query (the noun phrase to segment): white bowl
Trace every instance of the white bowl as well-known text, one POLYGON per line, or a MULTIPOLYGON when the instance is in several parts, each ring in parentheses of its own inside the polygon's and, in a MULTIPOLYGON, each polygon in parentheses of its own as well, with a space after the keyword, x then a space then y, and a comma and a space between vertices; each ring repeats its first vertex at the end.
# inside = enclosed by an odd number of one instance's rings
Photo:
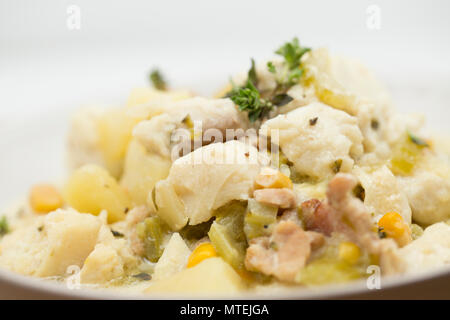
MULTIPOLYGON (((368 8, 364 2, 352 0, 344 6, 336 1, 328 1, 325 11, 323 3, 278 1, 276 6, 273 2, 231 0, 224 2, 201 1, 197 7, 185 1, 158 2, 158 7, 147 1, 136 1, 131 9, 126 2, 113 6, 106 0, 80 2, 81 30, 67 29, 68 8, 64 4, 43 0, 38 3, 28 0, 27 11, 20 2, 12 2, 0 11, 0 48, 0 87, 2 91, 0 106, 0 209, 26 196, 29 187, 36 182, 62 180, 65 176, 64 145, 70 114, 82 104, 123 104, 131 88, 147 84, 147 72, 153 66, 160 66, 174 86, 191 88, 201 93, 211 93, 218 88, 235 72, 248 68, 250 57, 260 58, 269 56, 278 45, 298 34, 303 43, 316 47, 325 45, 337 52, 359 58, 373 69, 387 85, 401 111, 426 113, 431 130, 449 135, 448 123, 450 116, 450 65, 447 60, 450 55, 450 20, 444 16, 450 4, 447 0, 431 5, 424 0, 407 5, 390 1, 378 1, 382 16, 380 30, 367 28, 368 8)), ((385 280, 381 290, 368 290, 363 282, 319 291, 300 289, 277 293, 269 298, 450 298, 450 270, 444 270, 421 275, 385 280)), ((0 270, 0 298, 115 298, 118 293, 68 290, 64 287, 0 270)))

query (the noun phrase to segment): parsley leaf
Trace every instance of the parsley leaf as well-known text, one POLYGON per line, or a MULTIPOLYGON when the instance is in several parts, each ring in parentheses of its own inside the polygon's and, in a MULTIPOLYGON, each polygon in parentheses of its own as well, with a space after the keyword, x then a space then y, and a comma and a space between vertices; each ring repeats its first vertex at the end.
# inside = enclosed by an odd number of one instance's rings
POLYGON ((410 140, 412 142, 418 146, 421 147, 429 147, 429 146, 428 142, 421 138, 415 135, 408 131, 407 133, 410 140))
POLYGON ((150 80, 155 88, 163 91, 167 90, 167 84, 165 80, 162 75, 158 69, 153 69, 150 74, 150 80))
POLYGON ((249 121, 254 122, 265 117, 273 108, 273 104, 272 103, 261 98, 260 94, 258 90, 248 78, 246 85, 242 87, 236 87, 230 92, 229 97, 238 107, 240 111, 244 111, 248 112, 249 121))
POLYGON ((0 220, 0 237, 5 235, 10 231, 8 222, 6 217, 4 215, 0 220))
POLYGON ((294 38, 291 42, 286 43, 275 52, 275 53, 280 55, 284 57, 288 67, 291 70, 300 67, 302 57, 306 52, 310 51, 310 48, 302 47, 300 45, 298 38, 294 38))
POLYGON ((254 59, 251 59, 251 67, 248 72, 248 80, 252 82, 256 87, 258 83, 257 73, 256 72, 255 63, 254 59))
MULTIPOLYGON (((277 90, 287 91, 289 88, 298 83, 303 74, 304 70, 301 64, 301 59, 305 53, 306 53, 312 49, 306 47, 302 47, 299 42, 298 38, 294 38, 291 42, 286 43, 278 49, 275 53, 283 57, 284 57, 284 65, 282 69, 279 73, 278 86, 277 90)), ((276 74, 276 69, 272 62, 268 62, 267 66, 269 71, 269 72, 276 74)))
POLYGON ((269 61, 267 64, 267 65, 269 72, 273 73, 274 75, 276 72, 276 68, 273 63, 274 62, 269 61))

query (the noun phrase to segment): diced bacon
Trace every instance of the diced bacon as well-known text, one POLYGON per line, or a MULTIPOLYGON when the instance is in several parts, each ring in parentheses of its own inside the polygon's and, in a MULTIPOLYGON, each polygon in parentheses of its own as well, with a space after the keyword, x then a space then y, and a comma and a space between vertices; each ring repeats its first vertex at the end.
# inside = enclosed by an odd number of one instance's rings
POLYGON ((272 188, 274 189, 268 188, 270 189, 259 189, 254 191, 254 197, 256 201, 266 204, 276 206, 282 208, 292 208, 296 206, 296 198, 294 193, 291 189, 285 188, 278 189, 272 188))
POLYGON ((311 253, 311 239, 309 235, 295 223, 291 221, 281 221, 276 227, 271 237, 263 237, 257 238, 251 241, 247 253, 245 263, 247 269, 261 272, 267 275, 273 275, 278 279, 284 281, 294 281, 296 275, 299 270, 304 267, 311 253))

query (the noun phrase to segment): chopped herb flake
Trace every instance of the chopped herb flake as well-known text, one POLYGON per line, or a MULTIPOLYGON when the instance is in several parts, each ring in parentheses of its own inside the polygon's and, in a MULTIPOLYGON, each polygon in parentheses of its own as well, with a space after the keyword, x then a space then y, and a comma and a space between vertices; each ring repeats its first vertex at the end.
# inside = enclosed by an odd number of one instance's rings
POLYGON ((429 145, 425 140, 421 138, 416 136, 413 134, 409 132, 408 131, 408 136, 411 142, 412 142, 417 145, 421 147, 429 147, 429 145))
POLYGON ((158 69, 153 69, 150 74, 150 80, 155 88, 163 91, 167 90, 167 85, 162 75, 158 69))
POLYGON ((371 122, 371 127, 373 130, 377 130, 379 127, 379 121, 375 119, 374 118, 371 122))
POLYGON ((112 229, 111 230, 111 231, 114 237, 119 238, 123 238, 124 236, 125 235, 121 233, 112 229))
POLYGON ((132 278, 135 278, 143 281, 147 281, 151 280, 152 276, 147 273, 140 273, 132 276, 134 277, 132 278))
POLYGON ((334 173, 339 173, 342 165, 342 159, 339 159, 335 161, 334 162, 332 165, 332 169, 334 173))
POLYGON ((316 124, 318 120, 318 117, 316 117, 309 120, 310 127, 311 126, 317 125, 316 124))
POLYGON ((365 199, 365 190, 361 184, 358 184, 353 190, 353 192, 354 196, 358 198, 362 201, 366 200, 365 199))
POLYGON ((0 218, 0 237, 5 235, 10 231, 8 222, 6 216, 2 216, 4 217, 0 218))
POLYGON ((265 117, 272 110, 274 106, 271 102, 262 99, 258 90, 253 84, 249 79, 244 87, 234 88, 229 95, 230 99, 239 107, 239 110, 248 112, 249 121, 254 122, 265 117))
POLYGON ((276 68, 270 60, 267 64, 267 67, 269 71, 270 72, 274 74, 276 73, 276 68))
POLYGON ((380 239, 383 239, 387 237, 387 235, 385 231, 384 232, 384 228, 380 227, 378 229, 378 235, 380 239))

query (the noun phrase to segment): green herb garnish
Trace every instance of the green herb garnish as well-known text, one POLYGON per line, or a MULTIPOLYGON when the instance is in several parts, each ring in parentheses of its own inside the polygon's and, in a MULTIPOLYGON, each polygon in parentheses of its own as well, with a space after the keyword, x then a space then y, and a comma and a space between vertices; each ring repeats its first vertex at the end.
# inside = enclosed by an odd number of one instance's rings
POLYGON ((155 88, 163 91, 167 90, 167 85, 165 80, 162 75, 158 69, 153 69, 150 74, 150 80, 155 88))
POLYGON ((291 42, 286 43, 275 52, 275 53, 280 55, 284 57, 287 64, 290 70, 300 67, 301 63, 301 59, 304 54, 310 50, 310 48, 302 47, 299 42, 298 38, 294 38, 291 42))
POLYGON ((242 87, 235 87, 228 95, 231 100, 237 105, 240 111, 244 111, 248 112, 249 121, 254 122, 265 117, 273 108, 274 106, 272 103, 261 98, 260 93, 258 90, 250 80, 247 80, 246 86, 242 87))
POLYGON ((248 72, 248 81, 252 81, 250 82, 255 86, 257 86, 258 82, 258 79, 255 66, 255 62, 254 59, 251 59, 251 67, 248 72))
POLYGON ((338 159, 331 165, 333 166, 331 166, 334 173, 339 173, 342 165, 343 161, 342 159, 338 159))
POLYGON ((276 72, 276 68, 270 60, 267 64, 267 65, 269 72, 273 73, 274 75, 276 72))
MULTIPOLYGON (((285 90, 298 83, 300 79, 304 72, 301 63, 301 59, 305 53, 306 53, 312 49, 300 46, 298 38, 294 38, 291 42, 286 43, 275 52, 275 53, 284 57, 285 63, 283 70, 280 71, 280 76, 278 80, 279 86, 280 87, 285 90)), ((270 61, 268 64, 268 68, 270 72, 275 73, 276 69, 270 61)))
POLYGON ((0 237, 6 235, 10 230, 8 222, 6 216, 2 216, 4 217, 0 218, 0 237))

